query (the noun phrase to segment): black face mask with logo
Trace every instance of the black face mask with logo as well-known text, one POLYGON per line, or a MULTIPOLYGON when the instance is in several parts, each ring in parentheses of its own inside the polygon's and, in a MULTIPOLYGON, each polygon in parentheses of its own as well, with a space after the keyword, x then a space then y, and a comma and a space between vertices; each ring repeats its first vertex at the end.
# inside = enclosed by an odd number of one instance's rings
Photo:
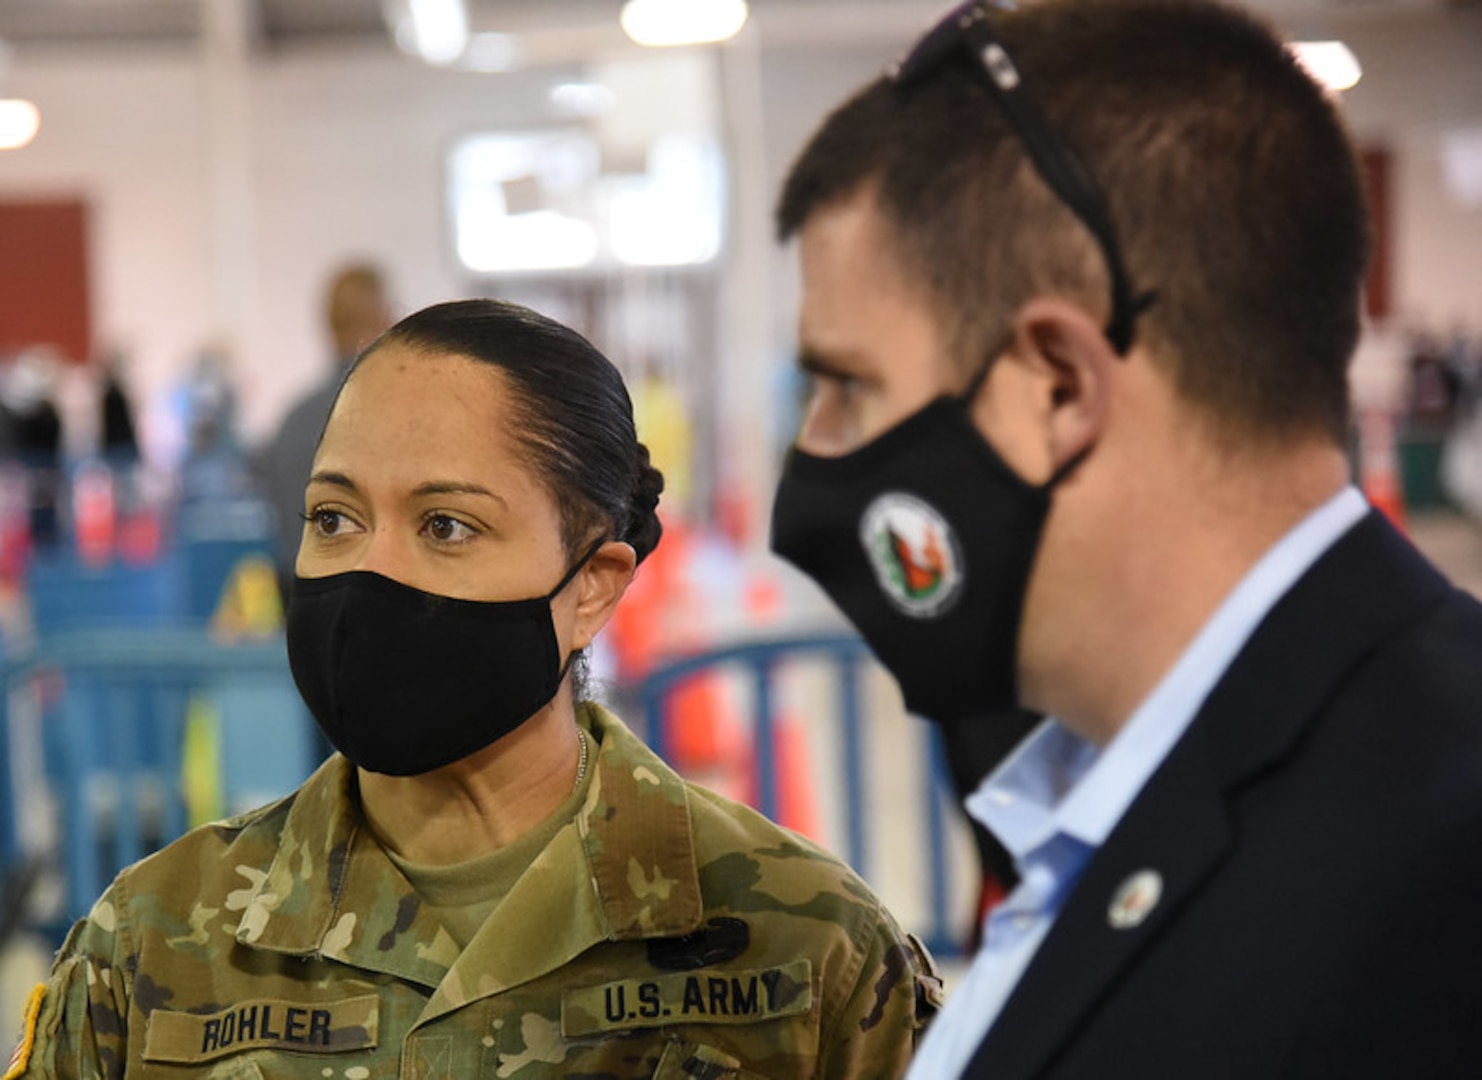
POLYGON ((993 450, 973 425, 965 399, 943 396, 858 450, 838 458, 820 458, 793 448, 784 467, 772 515, 771 549, 814 579, 846 615, 901 687, 908 711, 940 722, 979 717, 1017 707, 1017 643, 1026 589, 1049 507, 1049 491, 1075 465, 1074 461, 1041 488, 1025 482, 993 450))

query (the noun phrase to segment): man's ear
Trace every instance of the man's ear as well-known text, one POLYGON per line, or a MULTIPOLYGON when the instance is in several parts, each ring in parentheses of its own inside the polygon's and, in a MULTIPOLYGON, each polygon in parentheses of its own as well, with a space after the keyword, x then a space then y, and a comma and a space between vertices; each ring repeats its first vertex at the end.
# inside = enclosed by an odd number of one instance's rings
POLYGON ((1122 362, 1094 317, 1077 304, 1060 298, 1038 297, 1024 304, 1014 316, 1014 350, 1040 372, 1043 390, 1043 434, 1050 475, 1056 474, 1093 446, 1101 436, 1105 424, 1113 382, 1122 362))
POLYGON ((590 644, 610 618, 632 579, 637 565, 636 552, 628 543, 610 540, 602 545, 583 568, 576 581, 578 596, 573 627, 571 649, 581 649, 590 644))

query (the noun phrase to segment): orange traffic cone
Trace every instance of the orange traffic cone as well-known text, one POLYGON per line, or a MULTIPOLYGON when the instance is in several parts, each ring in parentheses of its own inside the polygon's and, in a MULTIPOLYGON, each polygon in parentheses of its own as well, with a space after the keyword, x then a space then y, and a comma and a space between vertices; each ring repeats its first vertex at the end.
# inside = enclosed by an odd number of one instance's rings
POLYGON ((1364 410, 1359 419, 1359 470, 1362 489, 1369 502, 1403 532, 1408 528, 1396 446, 1394 418, 1388 411, 1377 409, 1364 410))
POLYGON ((817 842, 823 842, 808 750, 807 733, 800 719, 788 711, 779 716, 775 729, 778 782, 778 817, 781 824, 817 842))

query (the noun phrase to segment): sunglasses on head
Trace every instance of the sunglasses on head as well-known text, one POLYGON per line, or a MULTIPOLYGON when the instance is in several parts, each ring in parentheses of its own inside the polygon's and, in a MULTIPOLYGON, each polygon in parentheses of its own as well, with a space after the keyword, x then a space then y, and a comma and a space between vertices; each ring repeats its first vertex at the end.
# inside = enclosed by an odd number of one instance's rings
POLYGON ((889 71, 888 76, 903 92, 930 80, 965 57, 985 77, 986 83, 1039 174, 1058 198, 1084 223, 1101 248, 1111 279, 1112 314, 1104 333, 1119 355, 1125 355, 1132 343, 1136 318, 1154 301, 1155 292, 1136 293, 1126 270, 1102 192, 1076 154, 1049 124, 1035 99, 1029 94, 1016 65, 992 26, 991 9, 1012 10, 1012 5, 991 0, 969 0, 953 10, 918 42, 903 60, 889 71))

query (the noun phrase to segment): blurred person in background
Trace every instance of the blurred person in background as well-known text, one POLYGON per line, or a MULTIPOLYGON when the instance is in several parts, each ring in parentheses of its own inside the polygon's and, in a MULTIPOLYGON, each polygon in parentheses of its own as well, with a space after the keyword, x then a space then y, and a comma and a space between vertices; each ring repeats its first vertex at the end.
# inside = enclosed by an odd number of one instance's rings
POLYGON ((774 505, 773 547, 822 584, 900 681, 910 711, 950 723, 1026 707, 1047 717, 972 794, 968 807, 1012 852, 1022 882, 987 918, 984 945, 925 1039, 912 1078, 1466 1076, 1476 1071, 1475 1026, 1482 998, 1482 608, 1429 565, 1351 485, 1346 457, 1348 364, 1358 336, 1368 236, 1356 158, 1334 104, 1267 27, 1233 8, 1172 0, 1047 0, 1010 12, 985 2, 958 8, 892 74, 869 85, 823 122, 790 173, 778 208, 781 235, 801 239, 800 364, 815 388, 774 505))
POLYGON ((104 357, 99 366, 99 436, 100 450, 107 459, 126 465, 136 463, 140 456, 139 445, 133 407, 124 388, 121 372, 127 360, 122 354, 115 352, 104 357))
POLYGON ((324 312, 334 349, 333 366, 318 386, 292 406, 257 462, 260 485, 275 513, 277 534, 276 557, 285 594, 292 576, 300 538, 303 490, 318 441, 336 394, 357 355, 392 324, 392 310, 384 277, 379 267, 366 263, 353 263, 335 272, 325 293, 324 312))
POLYGON ((583 652, 613 613, 637 567, 661 539, 656 507, 663 482, 635 433, 629 399, 617 370, 579 334, 523 308, 488 300, 437 305, 404 319, 356 362, 333 407, 309 478, 287 641, 298 688, 339 751, 294 794, 261 810, 199 829, 122 873, 63 945, 50 983, 32 1000, 15 1076, 59 1078, 153 1075, 545 1078, 558 1077, 899 1077, 940 990, 929 960, 846 866, 806 841, 678 777, 609 712, 584 698, 583 652))
POLYGON ((6 456, 13 456, 25 470, 29 505, 28 531, 31 542, 40 547, 54 547, 62 538, 64 495, 64 427, 56 399, 59 367, 66 361, 45 346, 22 351, 0 374, 0 426, 6 456))

